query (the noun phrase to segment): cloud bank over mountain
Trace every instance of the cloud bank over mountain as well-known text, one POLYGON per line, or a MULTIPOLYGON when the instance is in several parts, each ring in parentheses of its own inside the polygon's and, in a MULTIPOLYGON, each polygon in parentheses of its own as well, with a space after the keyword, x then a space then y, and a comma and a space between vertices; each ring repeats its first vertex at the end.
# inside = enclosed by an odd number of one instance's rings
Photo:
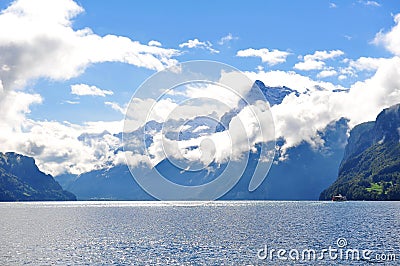
MULTIPOLYGON (((0 138, 4 151, 14 151, 35 157, 41 170, 55 175, 66 172, 77 174, 124 163, 124 154, 120 151, 121 141, 117 134, 123 131, 123 119, 112 121, 88 121, 77 123, 32 118, 31 114, 37 106, 45 104, 45 97, 35 91, 34 84, 39 80, 58 82, 68 81, 81 76, 92 66, 111 62, 154 71, 161 70, 178 62, 186 49, 201 48, 214 54, 224 54, 223 47, 215 49, 215 43, 242 40, 235 34, 215 39, 214 43, 204 38, 176 41, 175 48, 164 48, 164 40, 143 42, 117 34, 101 34, 89 27, 76 27, 76 22, 85 12, 84 7, 71 0, 48 1, 44 0, 35 1, 19 0, 12 3, 0 13, 0 94, 0 138)), ((343 117, 348 118, 350 127, 365 121, 374 120, 379 111, 400 101, 400 13, 393 16, 394 24, 390 29, 379 31, 373 39, 373 45, 390 53, 387 57, 371 57, 347 58, 346 49, 319 49, 301 56, 295 50, 266 48, 254 49, 249 46, 236 49, 233 55, 244 61, 256 56, 269 66, 277 66, 290 63, 289 58, 299 56, 298 61, 291 65, 292 70, 271 69, 254 71, 243 69, 252 80, 261 80, 269 87, 285 86, 297 91, 285 97, 282 102, 271 108, 275 124, 276 136, 285 139, 282 152, 305 141, 317 148, 323 146, 324 142, 318 135, 328 124, 343 117), (328 78, 349 79, 359 77, 347 87, 328 78), (331 62, 340 60, 340 66, 331 66, 331 62), (308 75, 314 71, 315 77, 308 75), (363 73, 369 73, 364 79, 363 73)), ((113 92, 106 87, 78 83, 65 85, 77 96, 89 95, 104 99, 104 105, 123 113, 129 100, 127 95, 125 103, 119 104, 109 99, 113 92)), ((175 115, 188 115, 195 111, 188 108, 177 108, 177 103, 167 98, 158 101, 153 113, 153 120, 160 123, 175 109, 175 115)), ((188 97, 210 96, 230 98, 211 86, 206 88, 189 87, 185 92, 188 97)), ((227 111, 225 106, 201 106, 216 112, 219 118, 227 111)), ((156 102, 142 99, 136 101, 138 112, 156 102)), ((188 142, 184 145, 199 145, 201 138, 188 142)), ((246 118, 249 130, 253 130, 251 120, 246 118)), ((220 150, 224 150, 225 141, 215 141, 221 145, 220 150)), ((130 154, 140 161, 142 154, 130 154)), ((197 127, 199 133, 205 132, 201 125, 197 127)), ((139 120, 135 128, 144 127, 139 120)), ((156 155, 159 147, 153 146, 156 155)), ((239 116, 247 116, 244 110, 239 116)))

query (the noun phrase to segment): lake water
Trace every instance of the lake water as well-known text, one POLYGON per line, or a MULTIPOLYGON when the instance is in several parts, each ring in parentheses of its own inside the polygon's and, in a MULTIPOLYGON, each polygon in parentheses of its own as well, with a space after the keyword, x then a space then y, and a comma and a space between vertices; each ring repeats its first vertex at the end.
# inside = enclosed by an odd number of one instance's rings
POLYGON ((400 265, 400 202, 295 202, 273 201, 243 201, 239 202, 180 202, 176 203, 160 202, 47 202, 25 203, 0 203, 0 265, 36 265, 73 264, 108 265, 112 264, 125 265, 318 265, 369 265, 378 259, 385 265, 400 265), (354 261, 355 250, 366 256, 354 261), (315 250, 317 254, 315 259, 311 256, 310 249, 315 250), (330 255, 322 250, 331 248, 330 255), (279 248, 283 250, 277 257, 279 248))

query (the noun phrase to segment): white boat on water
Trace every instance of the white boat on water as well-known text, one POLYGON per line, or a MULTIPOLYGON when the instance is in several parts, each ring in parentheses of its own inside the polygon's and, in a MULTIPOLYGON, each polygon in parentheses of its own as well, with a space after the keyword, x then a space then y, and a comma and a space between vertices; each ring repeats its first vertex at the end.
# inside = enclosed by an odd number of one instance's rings
POLYGON ((341 194, 337 195, 332 197, 332 201, 347 201, 347 200, 346 196, 342 196, 341 194))

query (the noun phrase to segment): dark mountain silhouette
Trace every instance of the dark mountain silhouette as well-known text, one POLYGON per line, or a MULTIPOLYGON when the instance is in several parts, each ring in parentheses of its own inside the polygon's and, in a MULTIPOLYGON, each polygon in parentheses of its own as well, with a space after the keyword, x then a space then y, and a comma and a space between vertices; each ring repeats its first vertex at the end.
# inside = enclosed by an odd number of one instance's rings
POLYGON ((400 104, 385 109, 377 116, 376 121, 364 123, 357 126, 352 129, 346 148, 344 157, 341 163, 337 180, 328 188, 321 193, 320 200, 327 200, 331 199, 333 195, 341 194, 346 195, 347 199, 354 200, 400 200, 400 145, 399 141, 400 117, 400 104))
POLYGON ((76 196, 67 191, 63 190, 61 186, 57 183, 51 175, 46 175, 38 169, 33 158, 10 152, 8 153, 0 153, 0 201, 41 201, 64 200, 76 200, 76 196))

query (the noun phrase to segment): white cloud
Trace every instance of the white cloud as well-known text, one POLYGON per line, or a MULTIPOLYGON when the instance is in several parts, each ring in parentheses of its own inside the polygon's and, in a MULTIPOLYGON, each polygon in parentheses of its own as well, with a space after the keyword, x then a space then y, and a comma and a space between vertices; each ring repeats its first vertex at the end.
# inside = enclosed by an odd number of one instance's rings
POLYGON ((109 90, 103 90, 95 86, 91 86, 86 84, 73 84, 75 85, 71 85, 71 94, 82 96, 86 96, 88 95, 95 96, 99 96, 104 97, 107 95, 113 95, 113 92, 109 90))
POLYGON ((159 70, 176 63, 172 57, 180 54, 177 50, 145 45, 125 37, 113 35, 100 36, 94 33, 88 28, 76 30, 72 27, 72 19, 83 12, 83 8, 71 0, 40 0, 36 1, 24 0, 18 0, 13 3, 0 14, 0 63, 0 79, 5 89, 20 88, 24 86, 28 80, 43 77, 56 80, 63 80, 78 76, 91 64, 106 62, 121 62, 151 69, 159 70))
POLYGON ((323 78, 335 76, 337 75, 337 71, 336 71, 332 69, 330 70, 324 70, 320 72, 317 74, 317 78, 323 78))
POLYGON ((300 62, 296 63, 294 67, 295 69, 307 71, 310 70, 319 70, 324 68, 325 64, 326 63, 322 61, 312 60, 306 60, 308 61, 300 62))
MULTIPOLYGON (((212 109, 208 109, 214 111, 220 114, 226 112, 226 107, 232 108, 236 107, 241 98, 235 93, 236 92, 231 90, 215 84, 209 84, 199 85, 189 84, 186 89, 184 95, 191 99, 202 98, 206 97, 211 100, 206 104, 209 104, 213 99, 217 103, 218 101, 221 106, 220 107, 216 106, 212 109)), ((245 95, 244 93, 240 95, 245 95)))
POLYGON ((105 102, 105 105, 109 106, 114 110, 120 112, 120 113, 125 115, 126 111, 126 106, 124 107, 121 106, 117 103, 113 102, 105 102))
POLYGON ((328 52, 326 51, 317 51, 313 54, 311 54, 304 56, 304 59, 305 61, 310 60, 323 60, 332 59, 345 54, 344 53, 344 52, 340 50, 332 50, 328 52))
POLYGON ((382 45, 389 51, 393 54, 399 56, 400 56, 400 13, 396 15, 395 14, 394 19, 395 25, 393 26, 389 32, 385 33, 382 31, 376 34, 375 39, 374 37, 373 43, 377 44, 378 45, 382 45))
MULTIPOLYGON (((173 110, 175 110, 175 115, 177 116, 182 115, 182 119, 187 114, 179 113, 176 109, 180 110, 178 104, 173 101, 169 98, 164 98, 157 101, 151 98, 143 99, 137 98, 133 98, 127 107, 126 112, 125 132, 131 132, 136 130, 147 122, 152 120, 160 123, 164 123, 168 118, 173 110)), ((188 108, 182 110, 185 110, 189 112, 188 108)))
POLYGON ((197 39, 189 40, 186 42, 179 44, 179 47, 182 48, 186 47, 189 48, 195 48, 207 46, 206 42, 201 42, 196 38, 197 39))
POLYGON ((349 65, 346 67, 340 67, 339 70, 340 75, 338 77, 339 80, 343 80, 350 76, 351 77, 356 77, 362 72, 374 72, 386 63, 387 60, 390 60, 390 58, 379 58, 365 57, 361 57, 355 60, 354 60, 346 58, 342 60, 342 63, 347 64, 349 65))
POLYGON ((24 146, 18 148, 25 154, 33 155, 37 161, 39 166, 44 171, 56 175, 64 172, 68 172, 76 174, 106 167, 115 160, 115 156, 114 151, 121 146, 120 140, 111 133, 117 129, 122 130, 122 121, 114 122, 105 122, 86 124, 82 126, 67 123, 63 124, 56 122, 41 122, 28 121, 27 124, 30 122, 30 131, 29 135, 20 135, 37 146, 43 147, 42 152, 35 154, 24 146), (107 128, 113 131, 106 131, 107 128))
POLYGON ((30 114, 30 106, 33 104, 38 104, 42 102, 42 97, 37 94, 30 94, 19 91, 11 91, 9 92, 4 92, 0 93, 0 109, 1 113, 0 120, 0 133, 7 135, 12 135, 13 131, 20 128, 21 121, 25 119, 26 114, 30 114))
POLYGON ((292 89, 296 90, 301 93, 307 93, 308 91, 312 91, 319 90, 323 88, 330 91, 337 90, 341 90, 345 89, 344 87, 327 82, 321 81, 317 81, 313 80, 309 77, 303 76, 299 74, 292 71, 272 71, 264 72, 266 71, 250 72, 244 72, 254 81, 258 79, 264 82, 266 86, 275 87, 279 87, 286 86, 292 89))
POLYGON ((226 72, 222 71, 219 81, 220 84, 224 84, 225 86, 217 85, 219 84, 203 83, 190 83, 180 87, 175 91, 169 91, 167 96, 183 96, 188 99, 200 99, 200 101, 190 102, 190 106, 184 104, 176 109, 173 115, 176 119, 183 118, 190 118, 204 112, 212 113, 217 119, 226 112, 237 107, 240 100, 241 100, 240 95, 246 95, 251 88, 252 85, 251 80, 243 79, 243 73, 238 71, 226 72))
MULTIPOLYGON (((115 159, 113 163, 116 165, 121 164, 127 164, 131 167, 135 167, 139 165, 139 164, 143 162, 147 162, 147 155, 137 154, 130 151, 123 151, 125 152, 119 151, 116 155, 115 159)), ((150 164, 149 167, 151 167, 150 164)))
MULTIPOLYGON (((333 88, 341 88, 329 83, 325 83, 321 86, 331 89, 325 90, 315 90, 301 94, 297 97, 293 94, 286 97, 280 105, 276 105, 272 107, 272 112, 274 117, 276 133, 277 137, 281 136, 285 138, 286 142, 283 148, 284 150, 297 145, 302 141, 306 141, 316 147, 323 144, 322 140, 316 134, 318 130, 323 130, 329 123, 342 117, 348 117, 350 128, 360 123, 374 120, 379 112, 385 108, 400 102, 400 57, 395 56, 380 63, 375 74, 370 78, 354 83, 348 90, 334 93, 333 88)), ((251 74, 255 78, 266 81, 267 85, 273 78, 286 80, 282 77, 289 77, 288 81, 295 85, 298 79, 304 85, 318 84, 316 81, 308 80, 304 77, 297 74, 281 74, 260 72, 251 74)), ((277 81, 272 81, 277 86, 277 81)))
POLYGON ((367 1, 363 0, 359 0, 359 4, 360 3, 366 6, 379 7, 382 5, 380 4, 379 3, 375 1, 371 1, 369 0, 367 1))
MULTIPOLYGON (((163 134, 174 133, 191 128, 195 133, 210 128, 202 124, 195 127, 184 123, 198 117, 208 117, 219 121, 221 116, 232 110, 238 110, 240 95, 246 95, 253 85, 251 80, 243 79, 243 74, 236 71, 228 72, 222 71, 218 81, 226 86, 220 86, 212 83, 186 84, 177 88, 173 93, 167 94, 156 102, 149 99, 145 100, 133 99, 134 105, 129 106, 127 117, 129 129, 125 128, 126 133, 138 128, 140 118, 145 111, 147 121, 154 120, 163 123, 163 129, 153 129, 151 133, 153 141, 148 149, 149 159, 154 166, 167 156, 171 158, 180 159, 186 158, 192 162, 199 162, 206 165, 214 158, 216 163, 221 163, 231 159, 240 160, 243 152, 254 148, 255 143, 265 142, 265 134, 273 135, 270 126, 272 122, 265 117, 266 102, 257 102, 251 107, 245 107, 237 114, 232 112, 234 116, 229 124, 229 129, 221 132, 199 134, 201 136, 180 140, 163 137, 163 134), (266 122, 266 126, 261 123, 261 129, 258 124, 260 120, 266 122), (214 144, 207 144, 203 145, 203 141, 214 144), (234 84, 233 89, 230 84, 234 84)), ((135 134, 131 134, 133 141, 126 139, 133 150, 141 150, 135 154, 143 154, 143 149, 137 148, 144 144, 137 141, 135 134)))
POLYGON ((55 175, 66 172, 77 174, 95 169, 107 167, 115 158, 114 152, 120 145, 119 139, 112 135, 121 132, 123 121, 109 122, 89 122, 82 125, 78 125, 65 122, 62 123, 53 121, 35 121, 26 117, 30 110, 31 105, 41 103, 42 99, 38 94, 29 94, 18 91, 10 91, 1 95, 0 102, 2 115, 0 118, 0 141, 2 144, 2 151, 14 151, 26 155, 34 157, 40 169, 47 173, 55 175), (79 138, 79 136, 85 136, 86 133, 87 137, 79 138))
POLYGON ((64 102, 72 105, 75 105, 81 103, 78 101, 73 101, 67 100, 64 102))
POLYGON ((361 57, 356 60, 350 60, 349 63, 349 67, 350 67, 356 70, 363 71, 374 71, 378 69, 382 64, 386 64, 384 63, 389 59, 383 58, 377 58, 365 57, 361 57))
POLYGON ((240 38, 233 36, 230 32, 229 34, 221 38, 218 42, 219 45, 223 45, 230 42, 230 41, 239 39, 240 38))
MULTIPOLYGON (((46 121, 37 121, 27 118, 31 105, 42 103, 41 95, 25 93, 15 89, 24 87, 27 82, 39 78, 47 78, 51 80, 65 80, 81 75, 91 64, 106 62, 120 62, 156 70, 175 64, 176 60, 172 58, 180 53, 176 50, 144 45, 125 37, 112 35, 100 36, 94 33, 88 28, 76 30, 72 27, 72 19, 83 12, 83 8, 72 0, 39 0, 35 1, 19 0, 12 3, 0 13, 0 83, 0 140, 2 144, 2 151, 14 151, 34 157, 40 169, 54 175, 65 172, 80 173, 108 166, 119 161, 114 152, 120 145, 119 139, 113 135, 122 132, 123 121, 105 122, 89 122, 79 125, 66 122, 46 121)), ((104 90, 84 84, 76 84, 71 87, 71 93, 79 95, 111 95, 112 91, 104 90)), ((76 104, 76 101, 64 101, 70 104, 76 104)), ((152 45, 158 44, 152 41, 152 45)))
MULTIPOLYGON (((142 149, 130 153, 120 152, 115 154, 115 150, 121 147, 120 139, 113 135, 122 132, 123 121, 109 122, 89 122, 79 125, 66 122, 44 121, 35 121, 26 118, 25 114, 29 112, 30 105, 41 102, 40 96, 21 93, 11 92, 6 95, 16 96, 6 102, 8 107, 14 105, 17 101, 19 108, 10 108, 10 112, 4 117, 0 125, 4 126, 4 130, 0 130, 0 138, 3 150, 13 151, 34 157, 40 169, 49 174, 56 175, 67 172, 77 174, 107 167, 125 162, 123 155, 129 156, 131 164, 136 165, 147 160, 147 156, 142 149)), ((157 163, 165 157, 165 150, 178 158, 182 155, 181 150, 196 144, 202 148, 186 152, 185 158, 193 160, 199 160, 204 163, 209 162, 215 151, 215 162, 223 162, 233 157, 238 158, 243 151, 248 151, 250 147, 260 140, 260 130, 255 129, 258 120, 253 117, 254 110, 245 109, 234 118, 231 127, 231 132, 221 132, 190 140, 178 142, 180 150, 174 149, 176 142, 172 141, 165 142, 161 137, 157 137, 160 132, 154 132, 154 142, 147 152, 154 156, 153 162, 157 163), (200 145, 205 138, 209 138, 215 145, 200 145), (251 139, 250 145, 246 140, 251 139)), ((165 120, 173 110, 177 109, 177 105, 166 98, 156 103, 152 101, 136 100, 134 111, 141 111, 151 105, 153 112, 149 115, 160 121, 165 120), (141 108, 143 104, 148 106, 141 108)), ((254 106, 255 111, 262 112, 261 107, 254 106)), ((199 126, 197 130, 208 129, 204 126, 199 126)), ((209 110, 211 108, 201 108, 209 110)))
POLYGON ((329 8, 337 8, 337 5, 335 3, 331 2, 330 4, 329 2, 329 8))
MULTIPOLYGON (((339 73, 343 75, 346 75, 347 77, 351 76, 349 77, 357 77, 358 75, 356 69, 350 66, 346 67, 340 67, 339 69, 339 73)), ((348 63, 352 62, 350 61, 352 60, 348 61, 348 63)))
POLYGON ((166 98, 155 102, 152 106, 149 113, 148 114, 148 120, 150 121, 152 120, 163 123, 164 122, 168 119, 172 112, 178 108, 179 108, 178 104, 168 98, 166 98))
POLYGON ((212 46, 211 42, 207 41, 203 42, 196 38, 192 40, 189 40, 186 42, 179 44, 180 49, 181 48, 185 48, 186 47, 190 49, 197 48, 204 49, 209 51, 212 53, 219 53, 219 51, 212 48, 212 46))
POLYGON ((192 131, 194 133, 200 132, 201 131, 210 129, 210 127, 206 125, 202 125, 200 126, 199 126, 192 131))
POLYGON ((153 142, 148 149, 153 166, 157 164, 168 156, 177 159, 182 159, 184 158, 193 162, 198 161, 206 165, 213 160, 217 163, 223 163, 233 159, 235 161, 243 159, 242 154, 250 150, 255 150, 255 143, 270 141, 267 137, 273 135, 271 131, 271 121, 262 114, 268 106, 260 102, 254 105, 247 106, 241 110, 238 114, 234 116, 229 124, 229 129, 225 131, 205 135, 187 140, 176 141, 163 137, 161 132, 153 133, 153 142), (211 145, 201 145, 205 140, 211 143, 211 145), (194 149, 190 147, 198 147, 194 149))
MULTIPOLYGON (((130 102, 128 108, 126 112, 126 121, 125 128, 126 132, 130 132, 134 131, 144 124, 147 121, 142 117, 146 117, 150 109, 155 103, 156 101, 153 99, 145 99, 133 98, 130 102)), ((156 119, 162 120, 158 117, 156 119)))
POLYGON ((345 53, 344 52, 340 50, 333 50, 329 51, 317 51, 313 54, 304 55, 303 62, 296 63, 294 67, 295 69, 308 71, 309 70, 319 70, 324 68, 325 67, 325 63, 324 61, 329 59, 333 59, 337 57, 341 56, 345 53))
MULTIPOLYGON (((317 136, 316 132, 325 128, 327 124, 342 117, 350 118, 350 126, 367 121, 374 120, 377 114, 384 108, 399 102, 400 96, 400 56, 385 60, 379 67, 373 77, 364 81, 356 83, 350 87, 348 92, 333 92, 334 89, 345 89, 327 82, 316 81, 292 72, 274 71, 266 72, 248 73, 251 77, 265 81, 266 85, 275 86, 285 85, 302 92, 298 97, 293 94, 287 96, 281 104, 272 107, 272 113, 274 118, 276 135, 284 137, 286 141, 282 151, 297 145, 305 140, 315 147, 319 147, 324 142, 317 136)), ((123 163, 123 153, 114 154, 115 149, 120 146, 119 139, 112 135, 122 131, 122 122, 94 122, 80 125, 50 121, 40 122, 27 119, 24 114, 29 113, 29 105, 41 102, 41 97, 18 92, 9 92, 10 98, 5 102, 10 110, 0 124, 5 128, 0 131, 0 138, 4 150, 11 150, 33 156, 37 159, 40 169, 48 173, 57 174, 67 171, 74 173, 80 173, 109 166, 113 164, 123 163), (21 107, 14 109, 10 107, 17 103, 21 107)), ((215 145, 209 149, 215 149, 215 156, 216 162, 223 162, 229 158, 239 157, 240 153, 251 148, 260 138, 258 126, 254 119, 250 117, 252 113, 244 109, 231 121, 229 132, 221 132, 186 141, 178 141, 180 150, 174 149, 176 143, 163 141, 154 134, 154 142, 149 151, 154 157, 154 163, 162 160, 165 155, 162 149, 166 149, 178 158, 184 154, 185 158, 208 161, 207 157, 201 157, 201 150, 197 149, 182 152, 185 148, 200 144, 203 139, 209 137, 215 145), (236 147, 232 152, 231 147, 236 147)), ((164 120, 172 110, 177 108, 174 103, 164 99, 157 108, 153 100, 137 100, 134 106, 133 113, 144 111, 154 105, 154 117, 160 121, 164 120)), ((142 151, 130 154, 135 165, 145 160, 145 155, 142 151)), ((137 126, 144 125, 142 120, 137 126)), ((214 153, 207 150, 209 155, 214 153)))
POLYGON ((272 50, 270 50, 266 48, 258 49, 249 48, 245 50, 239 50, 236 55, 236 56, 241 57, 260 57, 263 63, 268 63, 268 65, 272 66, 277 64, 286 62, 286 60, 287 56, 291 54, 290 53, 285 51, 281 51, 276 49, 272 50))
POLYGON ((161 47, 162 45, 159 41, 153 40, 149 41, 148 44, 150 46, 154 46, 161 47))

